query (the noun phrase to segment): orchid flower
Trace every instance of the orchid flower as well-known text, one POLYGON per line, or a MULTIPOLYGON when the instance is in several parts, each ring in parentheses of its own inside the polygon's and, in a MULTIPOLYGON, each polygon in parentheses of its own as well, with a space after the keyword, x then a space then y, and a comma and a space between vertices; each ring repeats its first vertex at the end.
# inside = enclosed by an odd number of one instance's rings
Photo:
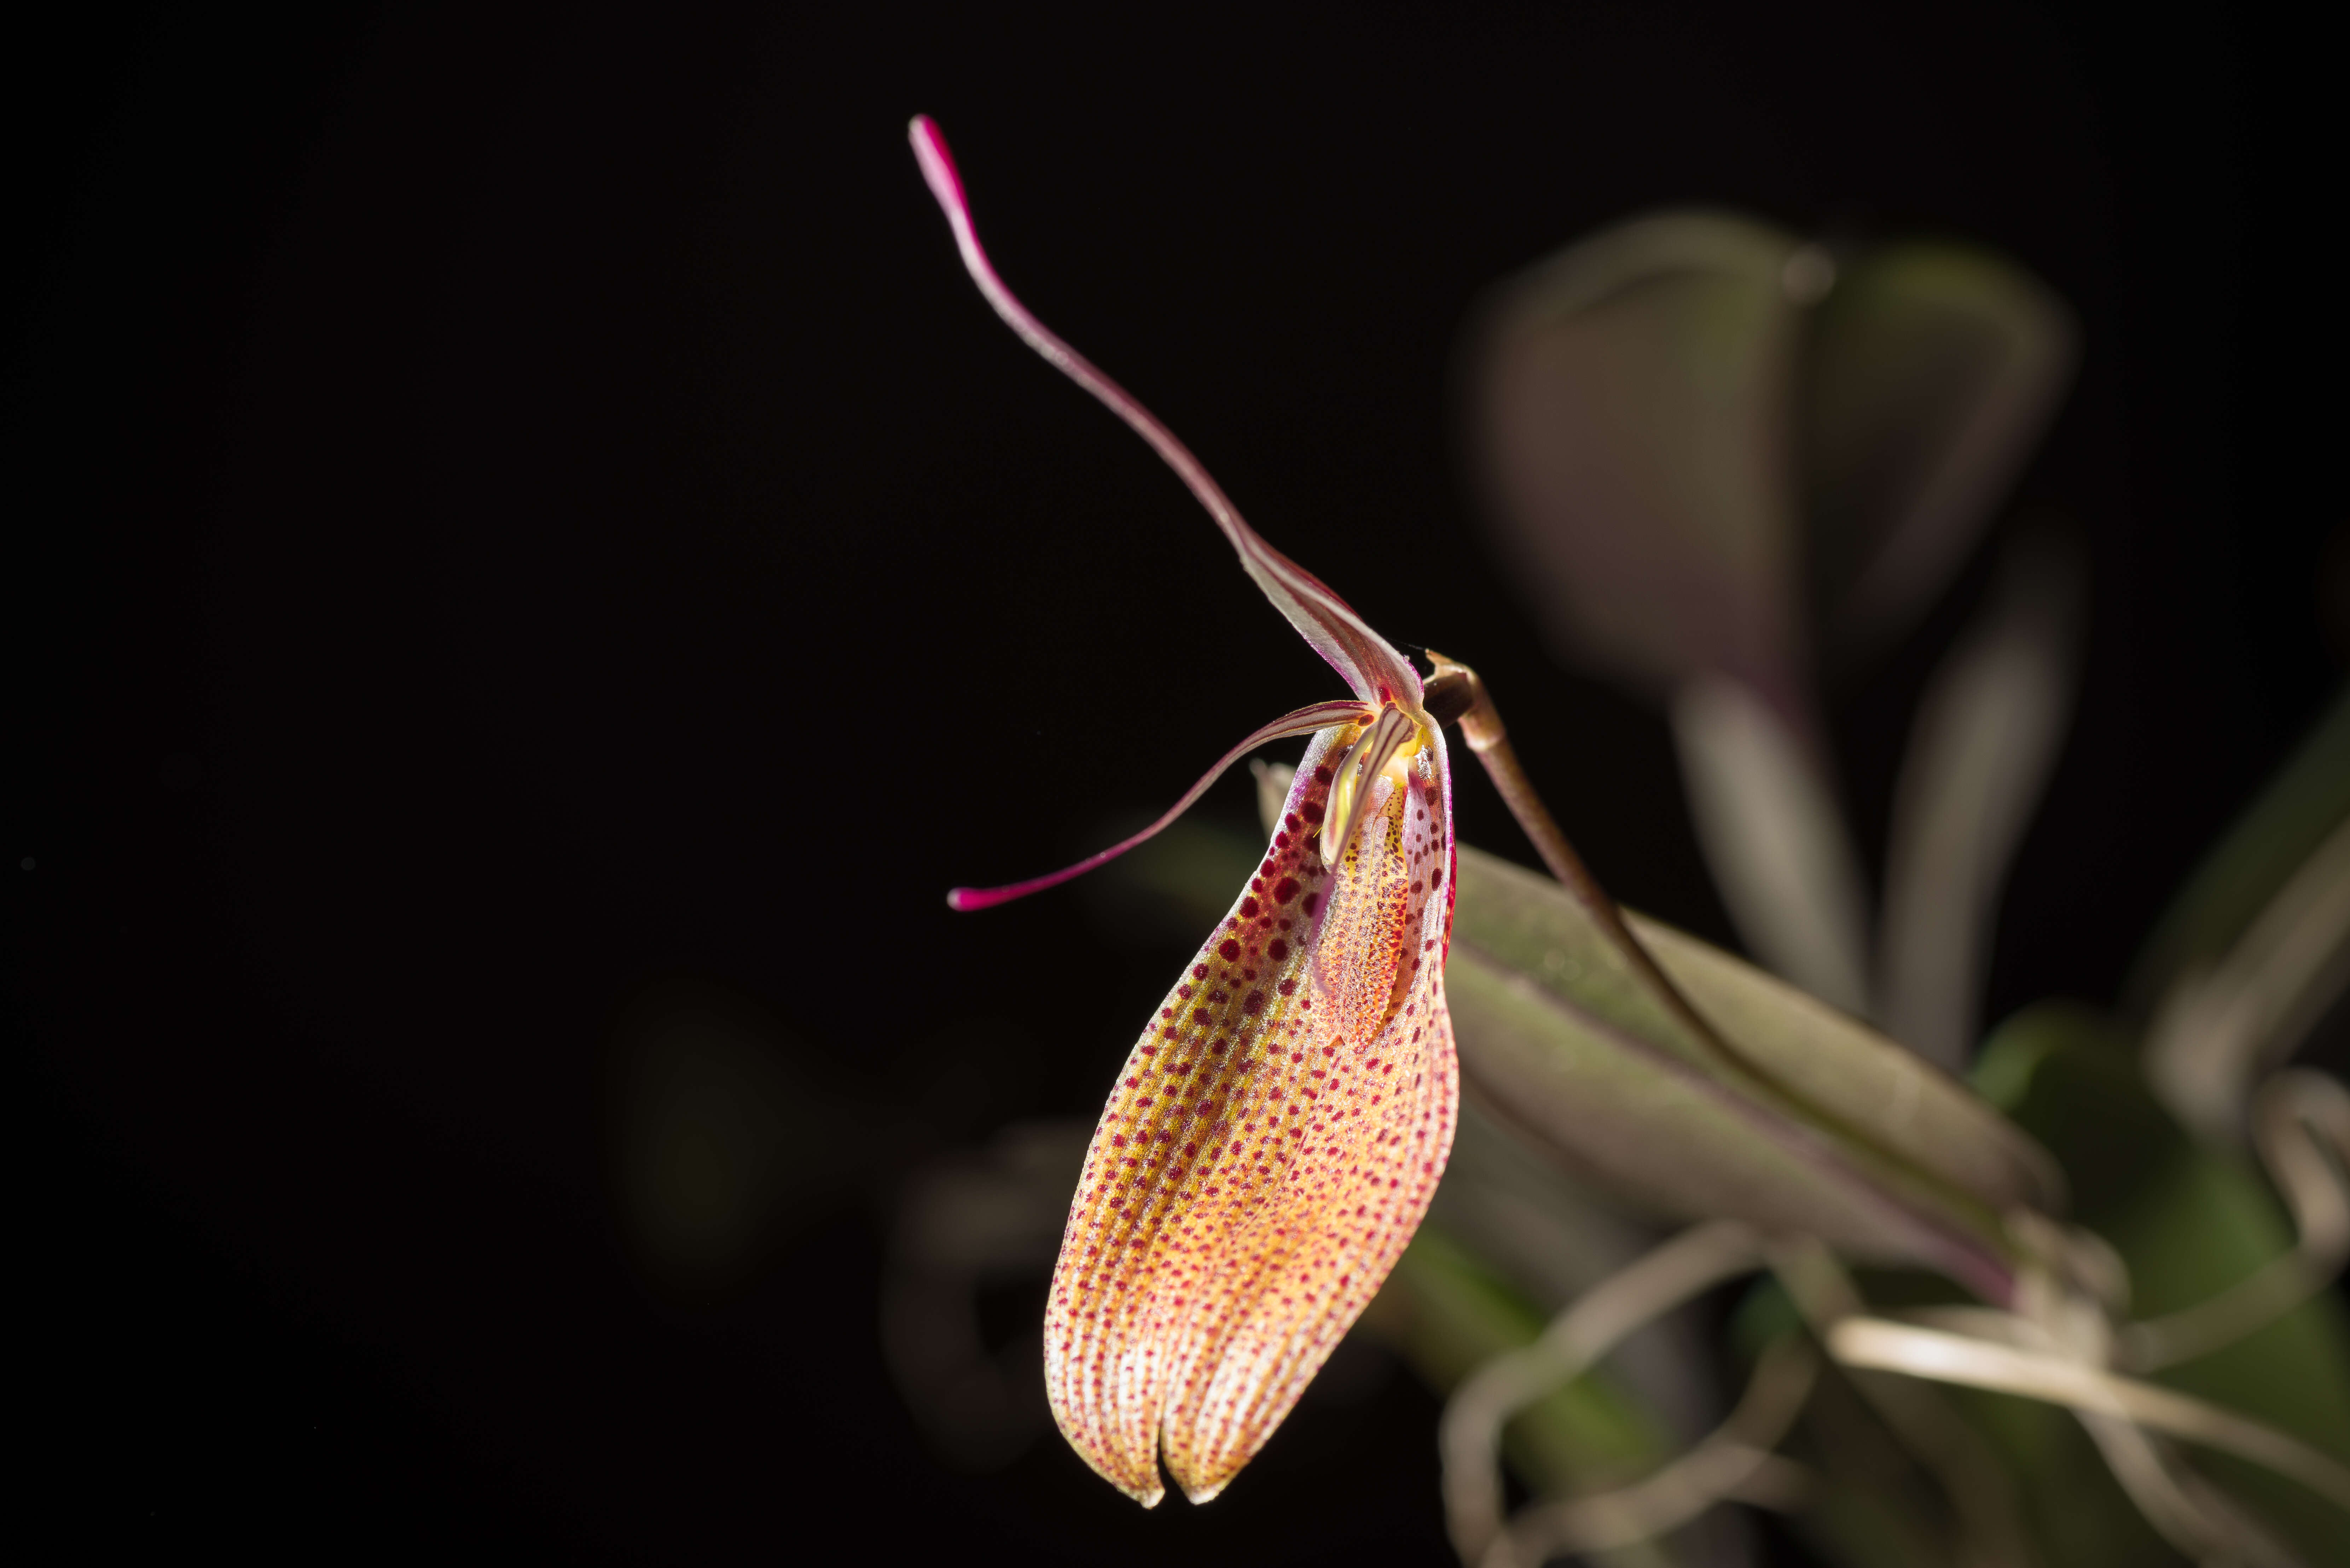
POLYGON ((1459 1077, 1441 974, 1451 927, 1454 838, 1446 742, 1415 669, 1334 592, 1254 533, 1192 454, 1143 406, 1035 319, 1000 281, 976 237, 960 177, 937 127, 920 116, 909 127, 913 151, 981 294, 1022 340, 1128 422, 1184 481, 1238 553, 1242 566, 1354 693, 1284 714, 1240 742, 1157 823, 1072 867, 1006 888, 953 890, 951 907, 977 910, 1053 886, 1107 862, 1167 826, 1232 763, 1269 740, 1312 735, 1262 865, 1174 985, 1124 1063, 1088 1148, 1052 1282, 1045 1334, 1047 1392, 1059 1429, 1097 1472, 1149 1508, 1163 1497, 1159 1459, 1194 1503, 1214 1497, 1264 1444, 1389 1272, 1425 1213, 1449 1155, 1456 1120, 1459 1077))

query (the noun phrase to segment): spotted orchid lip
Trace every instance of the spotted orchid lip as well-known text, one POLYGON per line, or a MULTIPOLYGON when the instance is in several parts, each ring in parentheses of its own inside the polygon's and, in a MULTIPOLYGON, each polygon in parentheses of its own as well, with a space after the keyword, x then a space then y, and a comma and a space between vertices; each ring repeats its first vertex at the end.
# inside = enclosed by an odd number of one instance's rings
POLYGON ((1124 1061, 1089 1147, 1047 1299, 1045 1381, 1056 1423, 1097 1473, 1148 1507, 1162 1496, 1159 1465, 1195 1503, 1215 1497, 1263 1447, 1388 1275, 1422 1218, 1449 1158, 1460 1089, 1442 971, 1451 926, 1453 854, 1442 735, 1404 761, 1401 786, 1383 789, 1333 864, 1319 850, 1342 756, 1364 736, 1326 730, 1310 741, 1262 864, 1182 973, 1124 1061))

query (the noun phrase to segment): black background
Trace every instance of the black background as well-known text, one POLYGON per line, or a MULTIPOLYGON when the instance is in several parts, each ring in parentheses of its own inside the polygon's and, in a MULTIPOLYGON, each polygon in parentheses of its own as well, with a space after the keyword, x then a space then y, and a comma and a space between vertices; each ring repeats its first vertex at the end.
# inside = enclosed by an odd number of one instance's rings
MULTIPOLYGON (((2093 552, 2095 617, 2077 731, 2008 895, 1991 1014, 2053 992, 2107 999, 2167 892, 2309 721, 2337 679, 2321 612, 2338 446, 2300 368, 2338 359, 2293 41, 2211 6, 2103 16, 2026 8, 1639 5, 1007 15, 991 7, 754 7, 681 15, 421 8, 229 16, 167 8, 53 17, 10 46, 10 835, 15 1055, 14 1414, 24 1521, 88 1540, 215 1541, 263 1555, 410 1555, 475 1540, 577 1559, 771 1560, 843 1540, 882 1560, 1443 1562, 1430 1397, 1399 1376, 1354 1407, 1309 1404, 1226 1500, 1140 1515, 1048 1440, 1004 1473, 961 1477, 931 1459, 883 1375, 873 1335, 880 1213, 894 1171, 1014 1115, 1086 1114, 1175 960, 1104 942, 1069 896, 954 918, 939 894, 1057 865, 1112 813, 1158 807, 1239 733, 1339 687, 1256 597, 1178 485, 1109 418, 1027 355, 975 299, 903 146, 907 115, 926 109, 951 135, 1001 269, 1037 310, 1182 431, 1259 526, 1400 641, 1432 641, 1482 669, 1567 830, 1620 897, 1728 940, 1690 837, 1663 726, 1646 708, 1551 665, 1475 525, 1448 389, 1456 330, 1484 286, 1603 222, 1671 201, 1727 202, 1811 232, 1960 234, 2009 250, 2074 302, 2086 329, 2082 379, 2016 499, 2071 517, 2093 552), (768 1011, 828 1093, 879 1127, 858 1190, 808 1214, 767 1269, 723 1298, 685 1300, 649 1283, 617 1237, 598 1130, 600 1044, 630 996, 680 975, 721 983, 768 1011), (1018 1045, 954 1079, 962 1042, 1018 1045)), ((1900 652, 1833 702, 1847 789, 1875 854, 1909 701, 1982 585, 1981 558, 1900 652)), ((1501 808, 1475 780, 1462 784, 1465 836, 1523 856, 1501 808)), ((1203 809, 1245 823, 1244 780, 1203 809)))

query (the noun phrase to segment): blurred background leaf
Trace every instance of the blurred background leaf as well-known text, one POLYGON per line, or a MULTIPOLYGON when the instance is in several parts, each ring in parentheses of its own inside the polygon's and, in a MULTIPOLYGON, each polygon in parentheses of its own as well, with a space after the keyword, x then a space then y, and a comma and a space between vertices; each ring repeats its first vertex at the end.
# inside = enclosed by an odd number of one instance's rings
POLYGON ((1570 247, 1501 287, 1471 336, 1469 387, 1476 452, 1503 545, 1557 652, 1575 662, 1595 662, 1659 695, 1699 673, 1721 673, 1752 687, 1800 726, 1810 725, 1808 638, 1797 614, 1803 563, 1789 396, 1799 348, 1801 318, 1788 296, 1791 263, 1806 251, 1793 236, 1732 214, 1686 211, 1631 219, 1570 247))
POLYGON ((1991 921, 2006 867, 2046 784, 2069 708, 2081 575, 2035 548, 1995 613, 1952 656, 1918 722, 1892 826, 1887 927, 1872 943, 1863 857, 1852 840, 1823 721, 1822 657, 1846 668, 1909 628, 1968 557, 2056 408, 2077 358, 2077 329, 2064 302, 2013 263, 1979 249, 1918 240, 1832 251, 1744 217, 1692 210, 1637 217, 1575 244, 1496 290, 1465 349, 1471 440, 1497 538, 1562 658, 1607 670, 1667 704, 1699 840, 1744 945, 1775 971, 1848 1012, 1882 1018, 1898 1039, 1954 1067, 1971 1045, 1991 921))
POLYGON ((2278 890, 2303 867, 2334 826, 2350 815, 2350 691, 2339 696, 2250 805, 2201 859, 2165 911, 2131 971, 2125 991, 2135 1012, 2149 1012, 2166 988, 2189 965, 2213 963, 2233 945, 2278 890))
POLYGON ((1919 617, 1961 566, 2055 410, 2078 359, 2078 330, 2069 307, 2044 285, 2006 258, 1974 247, 1908 240, 1843 257, 1810 315, 1796 386, 1811 601, 1826 646, 1846 657, 1879 651, 1919 617))
POLYGON ((2018 540, 2007 549, 1991 601, 1935 670, 1916 713, 1894 794, 1877 957, 1877 1015, 1889 1034, 1946 1069, 1959 1070, 1973 1050, 1996 918, 2007 871, 2054 766, 2070 715, 2085 598, 2086 566, 2067 540, 2045 535, 2018 540))
POLYGON ((1772 1230, 1811 1231, 1865 1256, 1925 1261, 1999 1296, 2005 1267, 1995 1214, 2018 1201, 2052 1197, 2040 1156, 1961 1086, 1835 1010, 1695 940, 1633 916, 1641 939, 1697 1008, 1736 1044, 1743 1059, 1728 1059, 1690 1031, 1634 978, 1622 954, 1557 883, 1465 847, 1461 852, 1449 990, 1467 1083, 1558 1157, 1658 1212, 1679 1218, 1740 1217, 1772 1230), (1898 1158, 1877 1138, 1898 1142, 1898 1158))
MULTIPOLYGON (((2057 1155, 2074 1186, 2075 1219, 2114 1245, 2130 1270, 2133 1315, 2149 1318, 2215 1297, 2293 1246, 2293 1233, 2267 1185, 2231 1153, 2191 1139, 2146 1088, 2126 1033, 2116 1023, 2074 1003, 2050 1002, 2028 1009, 2005 1022, 1988 1042, 1974 1075, 1985 1094, 2057 1155)), ((2350 1317, 2338 1293, 2327 1290, 2260 1330, 2200 1358, 2156 1372, 2155 1379, 2277 1426, 2340 1458, 2350 1458, 2350 1317)), ((2350 1517, 2293 1482, 2218 1454, 2198 1453, 2194 1464, 2297 1542, 2314 1562, 2350 1562, 2350 1517)))
POLYGON ((2350 987, 2350 699, 2341 700, 2199 867, 2142 950, 2126 994, 2147 1015, 2143 1047, 2149 1083, 2175 1116, 2199 1137, 2221 1144, 2240 1144, 2245 1134, 2246 1108, 2256 1081, 2298 1052, 2350 987))

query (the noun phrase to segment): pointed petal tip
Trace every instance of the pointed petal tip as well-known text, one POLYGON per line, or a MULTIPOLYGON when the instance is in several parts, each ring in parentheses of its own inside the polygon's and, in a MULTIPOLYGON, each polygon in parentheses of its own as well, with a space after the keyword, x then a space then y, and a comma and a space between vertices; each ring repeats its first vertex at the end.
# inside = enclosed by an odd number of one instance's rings
POLYGON ((939 126, 928 115, 917 114, 909 121, 908 137, 921 172, 937 200, 951 209, 960 210, 965 205, 959 171, 939 126))
POLYGON ((966 192, 941 130, 927 116, 916 115, 909 123, 909 140, 926 183, 948 220, 967 273, 993 309, 1032 349, 1103 403, 1144 440, 1185 483, 1239 554, 1245 571, 1307 641, 1365 702, 1399 701, 1417 709, 1421 699, 1421 680, 1411 664, 1324 583, 1273 547, 1247 524, 1197 457, 1136 399, 1044 325, 1002 282, 977 237, 966 192))
POLYGON ((1229 1483, 1229 1478, 1195 1488, 1189 1487, 1185 1489, 1187 1499, 1193 1506, 1204 1505, 1218 1497, 1229 1483))

